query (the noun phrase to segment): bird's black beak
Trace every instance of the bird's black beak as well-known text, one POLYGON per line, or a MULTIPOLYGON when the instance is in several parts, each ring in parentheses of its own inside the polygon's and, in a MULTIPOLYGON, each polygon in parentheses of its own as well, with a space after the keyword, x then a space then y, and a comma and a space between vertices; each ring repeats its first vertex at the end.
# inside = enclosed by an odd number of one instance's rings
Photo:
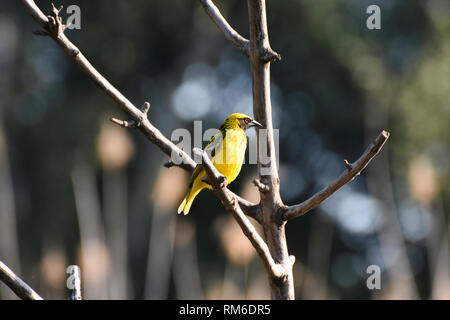
POLYGON ((252 120, 249 124, 249 128, 252 127, 263 127, 260 123, 255 120, 252 120))

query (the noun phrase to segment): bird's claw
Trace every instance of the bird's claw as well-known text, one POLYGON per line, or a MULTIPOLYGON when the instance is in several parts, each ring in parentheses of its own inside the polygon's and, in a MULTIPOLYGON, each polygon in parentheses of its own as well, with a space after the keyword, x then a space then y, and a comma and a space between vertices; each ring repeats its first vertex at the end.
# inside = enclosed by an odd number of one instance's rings
POLYGON ((219 183, 220 188, 226 188, 228 184, 226 178, 223 176, 222 176, 218 179, 220 180, 219 183))

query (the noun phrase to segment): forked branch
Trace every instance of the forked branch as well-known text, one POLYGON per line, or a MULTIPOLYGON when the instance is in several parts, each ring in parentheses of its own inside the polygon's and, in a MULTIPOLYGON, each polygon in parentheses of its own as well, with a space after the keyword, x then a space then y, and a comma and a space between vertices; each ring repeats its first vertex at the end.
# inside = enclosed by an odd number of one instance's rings
MULTIPOLYGON (((267 184, 257 179, 255 183, 265 201, 258 204, 254 204, 239 197, 226 188, 225 181, 212 164, 206 153, 199 149, 195 149, 195 153, 201 156, 204 167, 215 194, 223 203, 225 207, 233 216, 258 253, 270 278, 272 298, 283 299, 294 299, 294 291, 292 267, 296 258, 288 254, 284 228, 286 221, 304 214, 318 205, 361 172, 382 148, 389 136, 389 132, 383 131, 358 160, 353 163, 344 162, 346 169, 336 181, 304 202, 293 206, 284 206, 279 195, 279 184, 278 173, 274 165, 267 184), (262 224, 267 243, 261 237, 244 214, 253 217, 262 224)), ((112 119, 113 122, 123 127, 139 129, 148 139, 162 150, 171 159, 165 167, 178 166, 190 172, 197 166, 192 158, 163 135, 148 119, 149 104, 140 109, 133 104, 118 90, 109 83, 90 63, 79 50, 64 34, 65 27, 59 16, 60 9, 54 8, 50 16, 45 16, 32 0, 21 0, 27 10, 43 29, 37 34, 50 36, 102 91, 106 93, 128 116, 129 120, 112 119)), ((199 0, 206 12, 227 38, 250 58, 252 72, 254 107, 255 119, 261 122, 269 131, 271 150, 275 150, 273 141, 270 96, 270 62, 281 59, 280 55, 270 48, 267 31, 267 23, 264 0, 248 0, 250 27, 250 40, 245 39, 231 27, 211 0, 199 0)))
POLYGON ((216 169, 207 155, 207 153, 200 149, 194 147, 193 152, 201 158, 203 167, 212 186, 215 193, 220 199, 227 210, 231 213, 238 223, 246 236, 250 241, 262 260, 267 273, 273 278, 278 279, 285 277, 287 273, 282 265, 275 262, 267 245, 243 212, 233 193, 226 188, 225 179, 216 169))
POLYGON ((358 160, 353 163, 349 163, 346 159, 344 162, 346 169, 335 181, 325 188, 312 196, 310 198, 299 204, 291 206, 281 209, 282 220, 287 220, 301 216, 317 206, 343 186, 350 181, 354 179, 354 177, 360 174, 371 161, 380 151, 389 137, 390 133, 386 131, 382 131, 372 144, 367 149, 358 160))
POLYGON ((233 29, 227 21, 222 15, 219 10, 211 0, 199 0, 203 7, 206 12, 211 19, 223 33, 227 39, 242 51, 245 55, 249 56, 249 40, 240 35, 237 31, 233 29))
MULTIPOLYGON (((61 25, 61 20, 59 16, 59 10, 52 6, 52 14, 46 17, 38 7, 33 0, 21 0, 23 4, 32 17, 36 20, 46 33, 45 34, 53 38, 69 57, 74 61, 101 90, 105 93, 129 116, 131 120, 121 120, 115 119, 111 121, 125 127, 136 127, 154 144, 160 148, 163 152, 171 158, 176 156, 177 162, 170 160, 171 166, 176 165, 190 172, 194 170, 196 166, 195 162, 191 157, 163 135, 149 120, 147 114, 149 110, 150 104, 146 103, 141 109, 137 107, 132 103, 117 89, 105 78, 100 74, 81 52, 64 34, 64 29, 61 25)), ((260 210, 258 205, 236 196, 244 211, 248 215, 256 218, 260 210)))

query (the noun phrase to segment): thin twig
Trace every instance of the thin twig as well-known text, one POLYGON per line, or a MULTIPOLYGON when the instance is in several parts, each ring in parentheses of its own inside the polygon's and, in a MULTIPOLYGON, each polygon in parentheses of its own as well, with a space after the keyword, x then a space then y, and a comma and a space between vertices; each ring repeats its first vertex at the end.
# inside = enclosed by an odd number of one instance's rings
POLYGON ((317 206, 348 182, 350 181, 361 172, 380 151, 389 137, 389 132, 383 130, 376 139, 367 149, 358 160, 351 164, 347 161, 344 162, 346 169, 334 182, 305 201, 299 204, 287 207, 281 210, 282 218, 283 220, 287 220, 301 216, 317 206))
POLYGON ((275 262, 269 250, 268 246, 242 211, 240 206, 235 199, 233 194, 228 190, 224 181, 225 177, 221 175, 213 165, 206 152, 198 148, 194 148, 192 152, 202 158, 202 164, 216 194, 221 200, 225 207, 233 216, 236 220, 246 236, 250 241, 262 259, 264 267, 270 276, 278 279, 286 276, 286 272, 283 266, 275 262))
POLYGON ((267 193, 271 190, 270 189, 268 185, 261 182, 261 180, 256 178, 252 181, 253 183, 258 189, 261 193, 267 193))
POLYGON ((223 33, 227 39, 242 51, 245 55, 249 56, 249 40, 240 35, 237 31, 233 29, 227 21, 222 15, 219 10, 211 0, 199 0, 203 7, 205 11, 211 19, 223 33))
POLYGON ((15 275, 13 271, 6 266, 1 260, 0 262, 0 280, 6 284, 18 297, 24 300, 42 300, 44 299, 35 292, 35 291, 16 275, 15 275))
POLYGON ((138 122, 137 122, 133 120, 122 120, 115 118, 111 118, 110 121, 116 124, 125 128, 136 128, 139 126, 138 122))

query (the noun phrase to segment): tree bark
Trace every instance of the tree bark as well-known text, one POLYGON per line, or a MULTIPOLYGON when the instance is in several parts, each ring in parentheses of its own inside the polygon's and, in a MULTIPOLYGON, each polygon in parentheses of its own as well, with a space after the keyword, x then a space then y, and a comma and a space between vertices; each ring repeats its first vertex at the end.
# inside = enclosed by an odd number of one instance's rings
POLYGON ((258 129, 258 146, 267 143, 265 150, 267 150, 268 163, 263 163, 260 152, 258 156, 258 166, 260 178, 260 182, 266 185, 269 189, 264 191, 260 189, 261 197, 262 223, 265 238, 271 254, 275 262, 281 265, 285 270, 283 277, 277 278, 269 275, 269 281, 272 299, 295 299, 292 268, 293 262, 288 253, 285 232, 285 221, 280 219, 279 211, 284 205, 280 196, 279 186, 280 182, 276 160, 276 152, 273 132, 270 84, 270 63, 280 59, 280 55, 273 51, 270 46, 267 27, 265 0, 248 0, 248 4, 250 28, 250 46, 249 55, 252 73, 253 109, 255 119, 262 124, 267 134, 260 134, 258 129))
POLYGON ((0 280, 4 283, 19 297, 24 300, 43 300, 41 296, 40 296, 29 286, 1 261, 0 262, 0 280))

